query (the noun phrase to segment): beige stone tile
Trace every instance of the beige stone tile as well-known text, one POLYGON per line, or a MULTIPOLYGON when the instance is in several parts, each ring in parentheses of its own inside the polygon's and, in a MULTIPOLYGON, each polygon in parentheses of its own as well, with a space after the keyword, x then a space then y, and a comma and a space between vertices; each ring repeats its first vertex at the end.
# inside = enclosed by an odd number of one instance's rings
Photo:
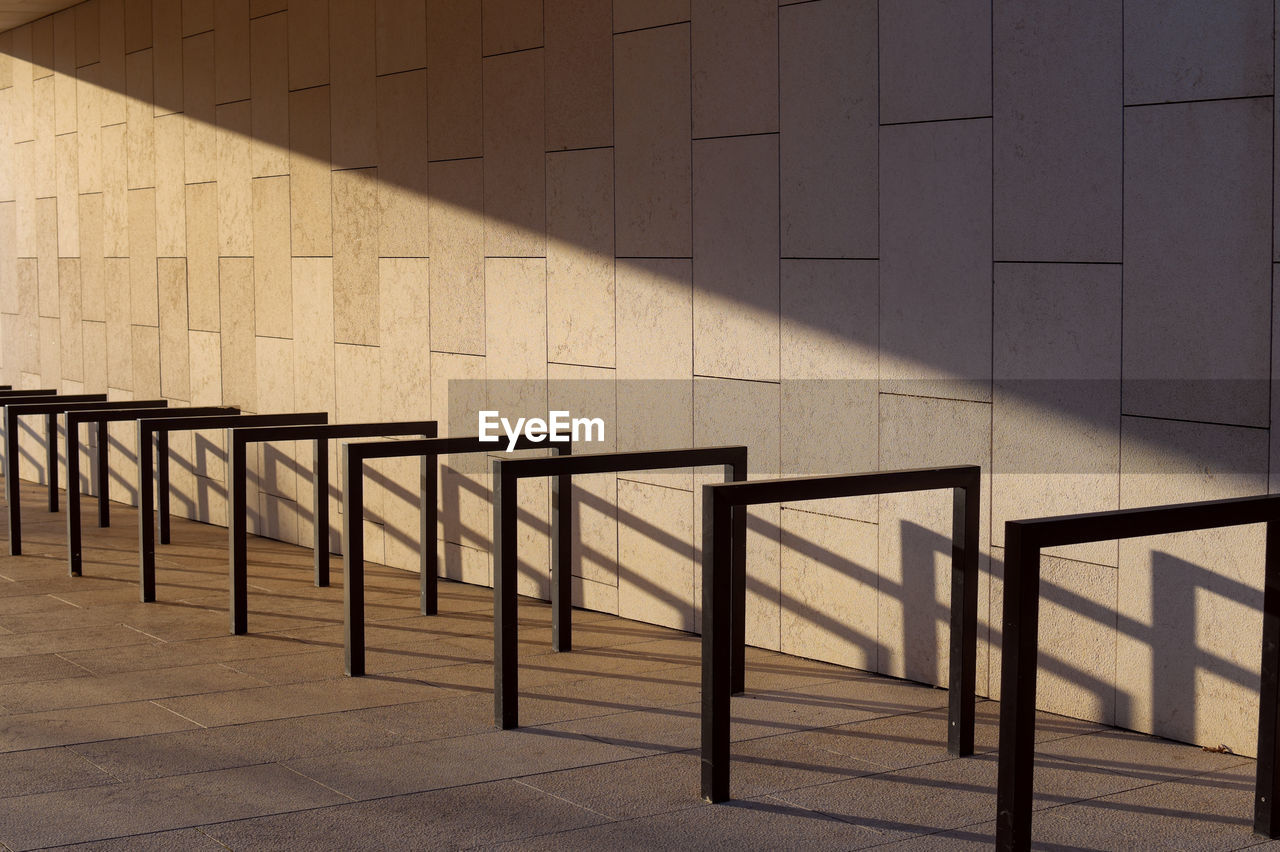
POLYGON ((218 106, 217 111, 218 176, 217 181, 218 249, 220 256, 248 257, 253 254, 252 137, 251 106, 249 100, 218 106))
POLYGON ((51 76, 54 70, 54 42, 53 21, 50 15, 32 22, 32 59, 34 67, 34 78, 39 79, 51 76))
POLYGON ((250 0, 250 15, 254 18, 287 10, 288 0, 250 0))
MULTIPOLYGON (((1241 755, 1253 753, 1257 729, 1256 685, 1263 588, 1263 528, 1251 526, 1120 541, 1117 597, 1119 614, 1116 673, 1116 724, 1198 744, 1225 744, 1241 755)), ((1125 417, 1122 422, 1120 504, 1124 508, 1252 495, 1265 492, 1266 433, 1248 428, 1125 417)))
POLYGON ((691 195, 690 98, 690 46, 688 25, 632 32, 614 39, 614 113, 616 252, 619 257, 690 257, 692 253, 691 195))
POLYGON ((57 177, 57 252, 59 257, 78 257, 80 252, 79 242, 78 146, 76 133, 57 137, 55 145, 57 177))
MULTIPOLYGON (((290 339, 260 336, 255 338, 256 363, 271 368, 256 372, 257 398, 251 410, 262 413, 281 413, 298 410, 296 403, 294 340, 290 339)), ((224 353, 224 359, 229 362, 239 356, 232 353, 224 353)), ((229 399, 227 404, 236 404, 229 399)))
POLYGON ((289 96, 290 180, 291 246, 294 257, 315 257, 332 255, 331 180, 329 142, 330 113, 328 86, 319 87, 292 92, 289 96))
POLYGON ((293 263, 294 290, 298 297, 293 300, 294 371, 297 376, 311 377, 308 381, 298 383, 295 392, 295 404, 299 411, 325 411, 335 414, 334 385, 326 378, 334 375, 333 290, 333 261, 328 258, 294 258, 293 263))
POLYGON ((152 25, 155 97, 153 107, 155 116, 183 111, 184 82, 183 77, 184 68, 181 8, 180 3, 166 2, 152 2, 152 25))
POLYGON ((0 89, 6 89, 13 86, 14 43, 13 30, 0 34, 0 73, 0 89))
POLYGON ((260 494, 258 520, 256 528, 252 530, 254 534, 263 536, 281 541, 302 543, 298 533, 299 522, 305 511, 294 501, 267 494, 260 494))
POLYGON ((98 0, 88 0, 74 8, 75 58, 74 66, 79 67, 97 63, 100 57, 101 27, 100 17, 102 10, 98 0))
POLYGON ((183 85, 184 89, 186 160, 186 182, 191 183, 217 181, 217 125, 214 64, 215 34, 210 31, 183 39, 183 85))
POLYGON ((222 404, 223 398, 222 383, 221 336, 218 332, 193 331, 189 333, 190 372, 190 404, 197 406, 222 404))
MULTIPOLYGON (((619 450, 640 450, 655 447, 693 446, 692 319, 691 261, 682 259, 619 260, 616 277, 616 327, 618 395, 617 438, 619 450)), ((691 490, 693 478, 686 472, 628 472, 624 478, 691 490)))
POLYGON ((100 31, 101 35, 99 67, 97 76, 102 88, 100 92, 102 121, 103 126, 119 123, 125 121, 126 59, 126 29, 125 0, 102 0, 100 7, 101 12, 100 31))
POLYGON ((58 270, 59 331, 61 373, 63 380, 84 381, 84 358, 82 328, 82 295, 79 258, 59 258, 57 262, 58 270))
POLYGON ((428 112, 431 117, 428 129, 427 146, 428 158, 432 161, 482 156, 484 152, 482 88, 481 3, 476 1, 428 0, 427 52, 431 62, 431 72, 428 76, 428 112))
POLYGON ((214 0, 182 0, 182 31, 184 37, 205 32, 214 28, 215 23, 214 0))
MULTIPOLYGON (((546 264, 540 259, 508 258, 489 258, 485 263, 486 296, 485 305, 487 338, 486 343, 487 377, 491 383, 495 380, 532 380, 545 383, 547 373, 546 344, 546 264)), ((512 400, 545 407, 545 385, 542 394, 530 387, 506 388, 515 396, 512 400)), ((495 398, 492 403, 502 411, 495 398)))
POLYGON ((13 88, 0 89, 0 143, 5 151, 10 152, 0 164, 0 203, 16 200, 16 188, 14 171, 13 142, 14 121, 13 114, 13 88))
POLYGON ((287 18, 288 24, 288 63, 289 69, 288 84, 291 91, 323 85, 330 82, 329 53, 329 0, 294 0, 289 5, 287 18))
MULTIPOLYGON (((879 615, 880 672, 936 685, 946 683, 948 667, 952 502, 950 493, 935 491, 880 496, 879 505, 879 615)), ((882 394, 880 402, 880 470, 892 470, 951 464, 977 464, 984 470, 980 511, 978 617, 980 625, 989 623, 987 611, 988 589, 987 577, 990 504, 990 404, 882 394)), ((978 691, 984 694, 987 681, 984 630, 979 633, 978 691)))
MULTIPOLYGON (((54 387, 61 390, 63 386, 61 359, 60 322, 57 317, 40 317, 38 323, 39 330, 38 335, 40 377, 39 387, 54 387)), ((33 458, 44 459, 39 446, 25 448, 33 458)))
POLYGON ((214 26, 216 33, 215 58, 215 81, 216 103, 223 104, 248 99, 251 94, 251 56, 249 4, 248 0, 217 0, 214 5, 214 26))
POLYGON ((429 263, 426 258, 384 258, 379 261, 379 340, 382 357, 381 368, 381 388, 384 417, 391 420, 425 419, 431 416, 431 382, 430 352, 425 344, 428 339, 430 310, 429 263))
POLYGON ((155 154, 153 110, 154 91, 153 72, 153 48, 128 54, 126 58, 127 91, 126 116, 127 167, 128 189, 153 187, 155 182, 155 154))
POLYGON ((18 290, 16 280, 16 270, 17 256, 14 240, 16 232, 16 202, 5 202, 0 204, 0 314, 15 314, 20 311, 18 290))
POLYGON ((187 275, 189 283, 190 328, 197 330, 219 331, 218 259, 218 187, 216 183, 189 184, 186 188, 187 246, 187 275))
POLYGON ((124 10, 125 28, 125 50, 129 53, 152 47, 153 23, 152 0, 125 0, 124 10))
POLYGON ((613 155, 609 148, 548 154, 546 158, 547 200, 548 360, 588 366, 612 367, 615 363, 615 313, 613 235, 613 155))
MULTIPOLYGON (((87 393, 102 393, 108 391, 107 375, 108 371, 107 348, 107 327, 105 322, 97 321, 84 321, 82 327, 85 389, 87 393)), ((82 470, 87 469, 82 464, 82 470)))
POLYGON ((112 388, 133 389, 132 353, 133 347, 131 324, 132 320, 129 263, 127 258, 107 258, 104 262, 104 280, 106 296, 107 353, 107 382, 112 388))
POLYGON ((21 316, 22 337, 17 346, 20 356, 20 366, 25 372, 36 373, 39 367, 38 320, 38 284, 37 261, 32 258, 18 258, 15 267, 15 283, 18 306, 17 314, 21 316))
POLYGON ((433 351, 483 355, 485 351, 485 284, 483 202, 483 163, 477 159, 431 164, 429 172, 430 197, 428 226, 431 279, 431 327, 430 344, 433 351))
POLYGON ((36 227, 36 200, 33 170, 35 142, 26 142, 14 145, 15 198, 17 222, 15 247, 19 256, 34 257, 37 252, 36 227))
POLYGON ((156 160, 155 173, 156 237, 157 255, 164 257, 184 257, 187 252, 186 178, 185 151, 186 118, 181 112, 153 118, 156 160))
POLYGON ((694 630, 695 598, 698 594, 694 539, 693 496, 689 491, 618 479, 618 612, 620 616, 684 630, 694 630))
POLYGON ((103 148, 103 228, 104 256, 109 257, 126 257, 128 253, 128 162, 125 124, 102 128, 103 148))
POLYGON ((781 511, 781 605, 780 624, 782 652, 873 671, 878 663, 877 596, 877 526, 871 524, 802 511, 781 511))
POLYGON ((253 137, 252 172, 254 177, 289 174, 289 103, 288 33, 286 15, 276 14, 250 20, 251 79, 252 95, 251 106, 253 137))
POLYGON ((982 0, 966 0, 941 6, 928 0, 906 0, 879 11, 881 123, 893 123, 991 115, 991 4, 982 0))
POLYGON ((160 362, 161 392, 165 397, 187 401, 191 400, 189 327, 188 322, 188 282, 186 261, 181 258, 160 258, 157 262, 159 297, 160 362))
POLYGON ((551 151, 611 146, 613 138, 612 0, 543 0, 546 32, 546 149, 551 151))
POLYGON ((535 50, 486 58, 484 65, 485 106, 484 111, 484 181, 485 253, 487 257, 543 257, 546 253, 546 166, 544 154, 543 51, 535 50))
POLYGON ((56 192, 56 136, 54 130, 54 110, 53 77, 46 77, 35 80, 33 84, 35 109, 34 114, 35 142, 34 176, 36 196, 41 198, 54 196, 56 192))
POLYGON ((753 133, 769 133, 778 131, 778 4, 771 0, 692 0, 692 127, 695 138, 753 133))
MULTIPOLYGON (((489 554, 492 527, 488 465, 485 457, 469 454, 442 458, 438 475, 438 507, 437 546, 441 575, 466 582, 491 585, 491 562, 489 554)), ((485 392, 486 359, 478 356, 431 352, 431 375, 432 415, 441 424, 443 433, 450 435, 475 435, 478 411, 487 407, 487 399, 477 397, 485 392)))
MULTIPOLYGON (((1116 700, 1117 568, 1043 555, 1040 562, 1039 657, 1036 706, 1039 710, 1115 725, 1116 700)), ((1003 622, 1004 599, 1005 549, 993 546, 991 562, 992 577, 990 598, 992 634, 990 668, 990 698, 1000 698, 1001 646, 996 626, 1003 622)))
MULTIPOLYGON (((1118 266, 1034 264, 996 264, 995 269, 995 375, 993 422, 992 541, 999 546, 1004 544, 1004 523, 1012 519, 1117 509, 1120 486, 1121 270, 1118 266)), ((1051 550, 1056 555, 1115 567, 1118 545, 1109 541, 1051 550)))
POLYGON ((286 176, 253 179, 252 184, 253 210, 253 241, 255 296, 254 320, 257 334, 276 337, 293 337, 292 266, 290 251, 290 178, 286 176))
MULTIPOLYGON (((220 339, 219 362, 223 368, 220 384, 220 404, 239 406, 242 410, 255 411, 259 410, 257 378, 258 353, 255 332, 255 283, 253 258, 223 258, 219 259, 220 339)), ((263 362, 264 372, 280 372, 282 363, 290 362, 263 362)))
MULTIPOLYGON (((781 473, 785 476, 849 473, 876 469, 878 456, 877 377, 878 268, 875 261, 835 260, 783 260, 781 267, 781 473)), ((877 516, 876 497, 806 501, 793 508, 875 523, 877 516)))
POLYGON ((695 141, 694 221, 694 373, 701 375, 769 381, 779 381, 779 330, 777 308, 779 301, 778 254, 778 139, 774 136, 695 141))
POLYGON ((102 190, 101 113, 102 89, 99 82, 99 65, 93 65, 81 69, 77 81, 77 127, 76 138, 78 146, 78 193, 98 193, 102 190))
POLYGON ((54 14, 54 66, 56 73, 53 79, 55 120, 55 133, 60 135, 75 132, 77 119, 76 96, 76 48, 75 11, 70 8, 54 14))
POLYGON ((38 311, 40 316, 57 316, 59 300, 58 293, 58 282, 57 199, 52 197, 36 199, 36 250, 38 282, 38 311))
POLYGON ((482 48, 485 56, 540 47, 543 43, 543 2, 539 0, 482 0, 483 34, 482 48))
POLYGON ((378 166, 377 141, 375 31, 375 4, 362 0, 331 0, 329 12, 331 41, 329 46, 332 125, 332 158, 335 168, 356 168, 378 166))
POLYGON ((1271 208, 1268 170, 1273 166, 1266 140, 1274 120, 1262 102, 1248 99, 1145 107, 1125 112, 1124 329, 1124 412, 1130 414, 1257 426, 1269 424, 1268 383, 1270 360, 1268 347, 1272 233, 1265 224, 1271 208))
MULTIPOLYGON (((381 383, 370 379, 382 373, 383 363, 381 350, 375 346, 353 345, 339 342, 335 346, 335 388, 336 422, 376 422, 384 419, 381 383)), ((380 477, 368 477, 365 492, 366 517, 382 519, 386 489, 381 483, 385 481, 380 477)), ((337 463, 331 468, 330 475, 338 494, 342 494, 346 486, 341 464, 337 463)), ((380 562, 370 552, 366 557, 371 561, 380 562)), ((336 459, 342 458, 338 452, 336 459)))
POLYGON ((420 567, 419 541, 420 535, 420 461, 416 459, 390 459, 379 461, 375 469, 377 477, 385 479, 383 506, 381 514, 384 564, 394 567, 417 572, 420 567))
POLYGON ((378 255, 385 257, 427 257, 429 253, 428 225, 429 221, 428 164, 420 149, 427 132, 427 71, 419 70, 377 78, 378 190, 381 213, 378 255))
POLYGON ((159 328, 154 326, 143 326, 135 325, 131 327, 132 333, 132 349, 131 360, 133 369, 132 390, 136 398, 155 398, 160 395, 161 389, 159 328))
POLYGON ((1029 6, 1000 2, 994 7, 993 60, 999 71, 993 82, 994 128, 994 249, 997 260, 1121 261, 1123 182, 1123 114, 1116 104, 1122 94, 1122 6, 1113 4, 1037 4, 1029 6))
POLYGON ((780 79, 779 88, 781 251, 787 257, 846 257, 869 258, 878 256, 878 117, 876 4, 860 2, 803 4, 779 10, 780 79))
POLYGON ((332 175, 333 257, 334 281, 333 291, 334 335, 337 342, 376 346, 378 342, 379 321, 378 286, 378 244, 380 213, 378 204, 377 169, 336 170, 332 175))
POLYGON ((12 82, 15 115, 14 142, 34 140, 34 106, 32 48, 32 28, 28 25, 11 31, 13 39, 13 51, 11 56, 12 82))
POLYGON ((377 63, 376 72, 379 76, 427 68, 427 17, 426 0, 377 0, 375 22, 377 63))
POLYGON ((990 397, 991 281, 991 122, 984 119, 897 126, 881 130, 880 203, 880 263, 881 289, 880 324, 882 389, 907 394, 988 401, 990 397))

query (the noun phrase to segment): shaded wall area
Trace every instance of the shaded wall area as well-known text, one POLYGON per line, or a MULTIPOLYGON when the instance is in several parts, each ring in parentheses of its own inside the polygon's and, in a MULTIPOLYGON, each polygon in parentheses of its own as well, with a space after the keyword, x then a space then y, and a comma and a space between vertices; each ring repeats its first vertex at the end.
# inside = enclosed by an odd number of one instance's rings
MULTIPOLYGON (((0 374, 9 382, 258 411, 325 410, 340 422, 434 416, 458 432, 489 406, 520 416, 562 407, 608 420, 605 449, 748 442, 759 475, 979 462, 984 468, 981 692, 997 694, 1004 519, 1267 491, 1273 448, 1274 2, 812 0, 92 0, 0 36, 0 374)), ((1255 529, 1064 549, 1047 562, 1042 707, 1252 753, 1260 628, 1261 536, 1255 529)), ((749 642, 935 683, 944 682, 949 503, 942 494, 763 508, 751 516, 749 642)), ((575 592, 583 606, 698 630, 698 484, 716 476, 702 472, 593 477, 582 484, 575 592)), ((449 577, 489 583, 487 477, 456 459, 444 483, 438 546, 449 577)), ((310 541, 310 460, 290 446, 261 449, 255 468, 256 531, 290 541, 310 541)), ((415 565, 414 464, 379 470, 366 523, 369 558, 404 567, 415 565)), ((225 522, 221 437, 179 437, 181 512, 215 523, 225 522)), ((532 483, 523 489, 522 582, 530 594, 546 590, 548 490, 532 483)), ((134 477, 122 464, 111 487, 132 500, 134 477)))

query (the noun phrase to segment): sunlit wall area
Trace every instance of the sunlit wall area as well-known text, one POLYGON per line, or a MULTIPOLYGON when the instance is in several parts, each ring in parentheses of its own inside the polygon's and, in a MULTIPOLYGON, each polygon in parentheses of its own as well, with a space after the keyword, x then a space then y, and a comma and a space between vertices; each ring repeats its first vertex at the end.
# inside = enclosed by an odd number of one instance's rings
MULTIPOLYGON (((998 696, 1005 519, 1267 492, 1273 449, 1275 67, 1274 0, 946 0, 91 0, 0 35, 0 376, 9 383, 264 412, 324 411, 340 422, 436 417, 449 434, 475 433, 482 410, 513 420, 560 410, 605 421, 604 441, 577 451, 747 443, 754 476, 978 463, 983 467, 980 693, 998 696)), ((1255 749, 1262 564, 1261 531, 1250 528, 1053 550, 1044 560, 1041 707, 1246 753, 1255 749)), ((754 645, 930 682, 946 683, 950 495, 926 494, 765 507, 749 520, 749 641, 754 645)), ((700 629, 699 487, 719 471, 585 477, 576 502, 575 600, 587 607, 691 630, 700 629)), ((477 459, 451 458, 443 473, 437 547, 446 576, 490 584, 488 477, 477 459)), ((307 447, 270 446, 253 458, 253 529, 301 544, 312 540, 312 462, 307 447)), ((399 461, 374 470, 365 521, 370 560, 417 568, 417 462, 399 461)), ((175 437, 177 512, 213 523, 226 523, 223 437, 203 433, 175 437)), ((549 487, 522 483, 522 589, 546 594, 549 487)), ((113 497, 135 500, 134 437, 119 427, 113 497)), ((29 435, 23 475, 41 478, 39 444, 29 435)), ((333 484, 331 549, 340 549, 340 482, 333 484)))

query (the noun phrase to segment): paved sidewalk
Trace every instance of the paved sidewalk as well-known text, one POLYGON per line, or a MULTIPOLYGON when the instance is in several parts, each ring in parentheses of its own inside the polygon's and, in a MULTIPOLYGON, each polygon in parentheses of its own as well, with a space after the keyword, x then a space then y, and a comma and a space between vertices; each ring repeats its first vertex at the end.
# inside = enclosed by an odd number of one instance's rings
MULTIPOLYGON (((492 728, 492 594, 488 589, 440 581, 441 616, 417 615, 417 576, 387 568, 368 571, 369 677, 343 677, 341 561, 330 589, 313 588, 308 550, 258 538, 250 541, 250 636, 228 636, 226 530, 175 519, 172 545, 159 547, 157 603, 138 604, 135 513, 113 506, 113 528, 100 530, 86 502, 84 578, 67 577, 64 516, 44 512, 37 487, 26 485, 23 557, 0 557, 0 845, 13 851, 85 843, 77 848, 135 850, 472 848, 796 848, 987 849, 993 837, 997 703, 979 705, 976 758, 954 759, 945 753, 945 691, 767 652, 748 652, 748 695, 734 699, 733 803, 707 806, 698 799, 699 643, 694 636, 596 613, 576 612, 574 653, 551 654, 549 606, 521 601, 522 730, 492 728)), ((1102 849, 1234 849, 1263 843, 1251 834, 1253 761, 1044 714, 1040 717, 1035 835, 1047 845, 1102 849)))

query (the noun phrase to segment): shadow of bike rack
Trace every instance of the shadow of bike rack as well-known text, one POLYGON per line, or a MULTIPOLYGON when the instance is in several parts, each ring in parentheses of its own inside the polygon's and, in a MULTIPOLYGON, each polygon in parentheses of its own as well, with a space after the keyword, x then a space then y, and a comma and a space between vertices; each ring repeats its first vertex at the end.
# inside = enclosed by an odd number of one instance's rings
POLYGON ((730 798, 730 701, 732 676, 731 651, 740 646, 727 628, 741 623, 736 610, 730 614, 730 592, 739 571, 730 564, 739 547, 731 538, 731 519, 750 505, 944 489, 953 489, 953 510, 948 738, 948 751, 959 756, 972 755, 974 749, 980 472, 977 466, 944 467, 703 485, 702 531, 703 601, 701 741, 702 797, 709 802, 723 802, 730 798))
POLYGON ((1280 834, 1275 801, 1280 792, 1280 770, 1277 703, 1280 696, 1280 495, 1261 496, 1009 521, 1005 525, 1005 572, 996 830, 996 846, 1002 850, 1028 850, 1031 842, 1041 549, 1049 547, 1259 523, 1266 523, 1264 598, 1257 772, 1254 823, 1255 832, 1272 838, 1280 834))

